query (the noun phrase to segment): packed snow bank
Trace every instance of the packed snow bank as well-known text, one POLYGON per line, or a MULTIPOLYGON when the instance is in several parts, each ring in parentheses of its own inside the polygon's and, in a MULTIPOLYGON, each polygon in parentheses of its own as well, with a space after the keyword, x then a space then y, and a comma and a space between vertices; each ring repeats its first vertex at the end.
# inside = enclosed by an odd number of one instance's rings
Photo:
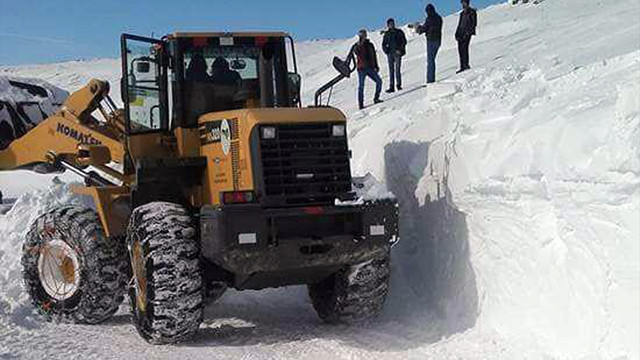
MULTIPOLYGON (((494 6, 480 13, 479 36, 472 41, 472 70, 455 77, 449 77, 456 64, 455 43, 446 37, 438 61, 442 81, 421 89, 425 57, 413 55, 424 45, 422 37, 410 35, 404 76, 412 83, 403 94, 387 96, 385 104, 356 112, 354 82, 334 88, 335 104, 351 109, 350 134, 356 172, 371 171, 377 178, 386 178, 388 188, 400 199, 402 218, 401 242, 395 254, 395 291, 390 301, 394 308, 427 304, 446 328, 496 333, 514 348, 534 349, 553 358, 616 357, 640 358, 638 340, 640 336, 640 224, 640 156, 640 45, 639 4, 633 1, 587 3, 573 0, 518 7, 494 6)), ((348 40, 325 56, 345 54, 353 40, 348 40)), ((445 33, 454 28, 456 18, 445 18, 445 33)), ((380 43, 380 36, 372 34, 374 43, 380 43)), ((307 70, 314 80, 315 70, 307 70)))
POLYGON ((55 178, 65 183, 76 182, 82 182, 83 180, 80 176, 67 172, 60 174, 39 174, 26 170, 19 170, 15 171, 0 171, 0 191, 2 191, 4 199, 3 200, 4 203, 11 203, 18 199, 21 195, 37 189, 47 188, 55 178))
POLYGON ((0 100, 14 102, 36 101, 43 102, 48 99, 48 105, 57 104, 61 104, 68 97, 68 92, 41 79, 7 76, 0 76, 0 100))
MULTIPOLYGON (((35 357, 52 355, 46 344, 57 344, 61 339, 78 338, 77 351, 92 357, 120 358, 138 354, 169 358, 180 356, 194 358, 254 356, 280 358, 475 359, 640 359, 640 314, 640 154, 640 3, 634 0, 588 2, 567 0, 514 7, 504 3, 479 12, 478 36, 471 42, 471 70, 456 76, 457 52, 452 35, 458 18, 446 17, 444 27, 445 38, 438 57, 438 83, 425 87, 425 38, 408 32, 408 52, 404 62, 405 91, 384 97, 385 103, 358 112, 355 80, 345 81, 334 89, 332 103, 347 112, 354 171, 360 175, 370 172, 396 196, 401 206, 401 242, 394 248, 391 296, 382 319, 361 327, 327 327, 317 322, 302 288, 230 294, 208 309, 206 322, 196 342, 176 348, 149 348, 133 335, 133 328, 121 317, 101 327, 55 327, 18 333, 45 344, 29 351, 21 350, 19 335, 9 348, 8 353, 35 357)), ((117 61, 104 60, 96 62, 55 64, 46 66, 0 68, 0 72, 42 77, 72 91, 92 76, 119 79, 117 61)), ((354 39, 302 43, 298 50, 307 104, 316 89, 336 74, 329 64, 332 56, 345 56, 354 39)), ((3 254, 5 271, 19 271, 19 244, 3 254)), ((0 299, 12 305, 10 292, 3 290, 0 299)), ((380 45, 380 35, 371 31, 374 43, 380 45)), ((372 85, 367 86, 367 100, 372 98, 372 85)), ((21 319, 19 310, 7 315, 21 319)), ((7 184, 0 173, 0 188, 7 184)))

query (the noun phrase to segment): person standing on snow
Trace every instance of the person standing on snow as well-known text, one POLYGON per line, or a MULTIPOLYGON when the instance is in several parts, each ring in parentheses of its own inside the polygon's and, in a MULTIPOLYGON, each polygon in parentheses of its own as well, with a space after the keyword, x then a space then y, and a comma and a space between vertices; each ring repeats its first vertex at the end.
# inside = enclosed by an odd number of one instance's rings
POLYGON ((477 19, 476 10, 470 7, 469 0, 461 0, 463 10, 460 14, 458 26, 456 30, 455 37, 458 43, 458 49, 460 61, 460 69, 455 73, 458 73, 470 69, 469 62, 469 47, 472 36, 476 34, 475 29, 476 31, 477 19))
POLYGON ((381 103, 380 96, 382 88, 382 80, 379 75, 379 69, 375 47, 367 38, 367 31, 363 29, 358 32, 359 39, 357 43, 353 45, 345 63, 348 64, 355 59, 359 82, 358 89, 358 97, 359 109, 364 109, 364 89, 366 77, 370 77, 376 84, 374 103, 381 103))
POLYGON ((425 10, 427 15, 427 17, 423 25, 418 26, 417 31, 418 34, 425 33, 427 41, 427 83, 431 83, 435 82, 436 68, 436 58, 441 42, 443 21, 441 16, 437 13, 435 8, 432 4, 428 4, 425 10))
POLYGON ((397 84, 397 90, 402 90, 401 59, 406 53, 406 46, 407 42, 406 37, 403 31, 395 27, 395 21, 392 17, 387 20, 387 26, 388 30, 384 34, 382 46, 384 52, 387 56, 389 68, 390 85, 388 90, 385 92, 390 93, 395 92, 397 84))

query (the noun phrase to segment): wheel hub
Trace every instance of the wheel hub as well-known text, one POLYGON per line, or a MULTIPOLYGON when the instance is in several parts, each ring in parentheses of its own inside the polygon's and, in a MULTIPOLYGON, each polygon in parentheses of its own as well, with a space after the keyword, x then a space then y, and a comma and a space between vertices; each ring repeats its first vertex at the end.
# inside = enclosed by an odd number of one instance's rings
POLYGON ((65 242, 60 240, 52 240, 43 245, 40 249, 38 261, 38 272, 41 284, 47 294, 57 300, 65 300, 73 296, 78 289, 80 281, 80 276, 78 255, 74 249, 65 242))

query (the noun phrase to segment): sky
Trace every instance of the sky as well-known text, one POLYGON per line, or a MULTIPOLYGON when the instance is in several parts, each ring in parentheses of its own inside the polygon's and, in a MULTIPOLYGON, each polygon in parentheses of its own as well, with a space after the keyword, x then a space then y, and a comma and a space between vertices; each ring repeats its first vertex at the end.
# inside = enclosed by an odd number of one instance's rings
MULTIPOLYGON (((297 40, 352 37, 359 28, 375 29, 384 27, 387 17, 394 17, 399 25, 424 20, 424 6, 431 1, 443 17, 460 9, 458 0, 283 0, 276 1, 254 0, 184 0, 180 1, 120 0, 95 1, 89 0, 0 0, 0 65, 32 64, 119 56, 119 36, 124 32, 157 37, 177 31, 216 31, 277 30, 289 32, 297 40)), ((505 0, 472 0, 472 7, 481 8, 505 0)))

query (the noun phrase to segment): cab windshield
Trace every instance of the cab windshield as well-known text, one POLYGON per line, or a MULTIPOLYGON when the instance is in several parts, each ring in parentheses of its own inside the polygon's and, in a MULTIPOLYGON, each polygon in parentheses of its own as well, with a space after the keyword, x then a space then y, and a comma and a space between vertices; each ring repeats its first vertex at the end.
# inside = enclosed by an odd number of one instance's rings
POLYGON ((290 106, 287 85, 287 67, 284 40, 280 38, 264 38, 260 39, 248 37, 240 38, 202 38, 183 39, 182 64, 183 99, 187 124, 196 124, 198 117, 209 112, 258 107, 283 107, 290 106))

